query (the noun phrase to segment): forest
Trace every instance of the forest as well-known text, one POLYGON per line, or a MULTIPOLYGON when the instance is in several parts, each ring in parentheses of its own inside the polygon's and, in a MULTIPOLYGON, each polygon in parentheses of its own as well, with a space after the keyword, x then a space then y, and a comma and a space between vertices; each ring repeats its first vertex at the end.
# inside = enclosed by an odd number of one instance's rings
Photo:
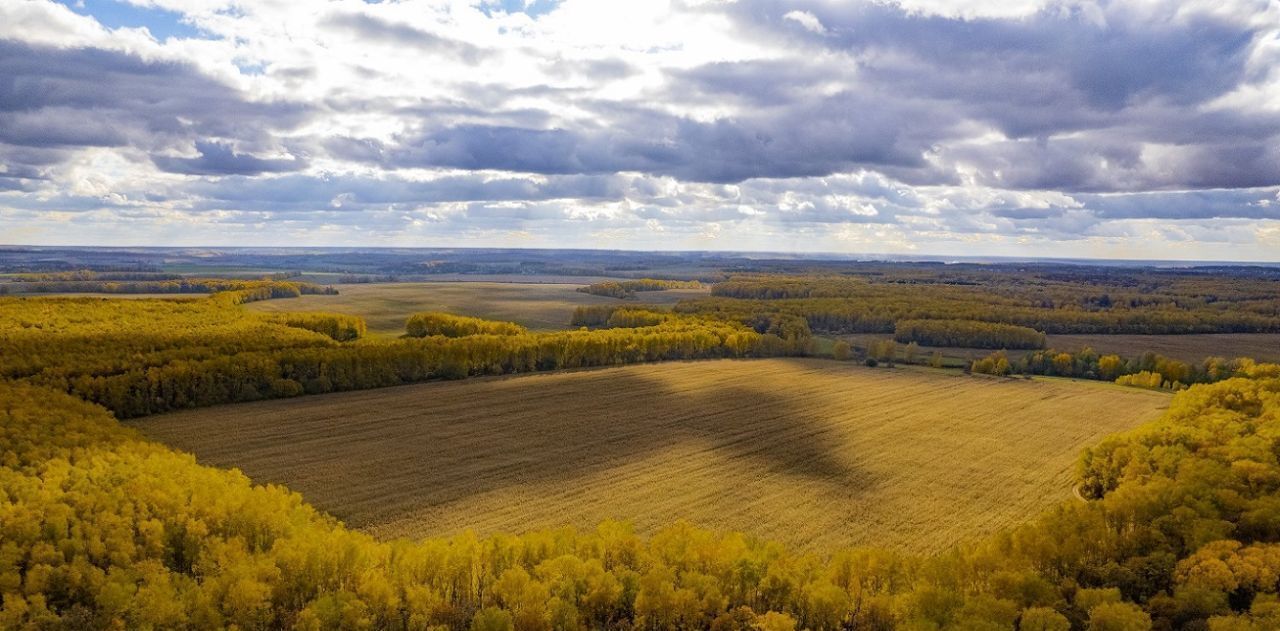
POLYGON ((1047 340, 1045 334, 1027 327, 970 320, 900 320, 895 325, 895 341, 929 346, 1016 349, 1033 349, 1042 348, 1047 340))
POLYGON ((633 280, 615 281, 607 281, 590 284, 577 290, 585 293, 622 299, 635 299, 637 292, 661 291, 672 289, 697 289, 703 286, 701 282, 697 280, 686 281, 678 280, 665 280, 645 278, 633 280))
POLYGON ((1116 277, 1033 273, 1000 273, 996 270, 980 273, 925 271, 907 268, 868 274, 790 276, 773 274, 742 274, 711 286, 712 298, 681 301, 678 312, 716 314, 744 321, 782 316, 803 317, 812 331, 827 333, 894 333, 897 322, 904 320, 968 320, 1019 326, 1046 333, 1167 333, 1280 332, 1280 302, 1271 279, 1208 277, 1137 272, 1116 277))
MULTIPOLYGON (((947 285, 938 298, 907 282, 755 285, 680 306, 674 313, 635 308, 586 308, 574 316, 578 330, 542 334, 424 314, 420 337, 368 341, 358 318, 326 314, 250 314, 242 303, 332 290, 320 286, 274 280, 237 282, 210 296, 188 300, 0 297, 0 580, 0 628, 599 629, 1191 629, 1258 631, 1280 625, 1280 366, 1214 358, 1195 366, 1151 355, 1134 358, 1037 350, 1018 361, 996 352, 992 372, 1128 378, 1133 384, 1181 388, 1162 418, 1083 452, 1077 476, 1082 497, 991 539, 928 558, 869 549, 795 553, 772 541, 678 524, 644 538, 622 523, 607 522, 594 529, 385 542, 346 528, 282 487, 254 485, 241 473, 202 466, 191 457, 146 440, 116 420, 174 409, 470 376, 674 359, 764 356, 807 353, 815 299, 887 317, 879 332, 893 332, 899 319, 936 319, 933 310, 970 291, 968 284, 947 285)), ((1126 326, 1168 316, 1218 328, 1242 316, 1268 331, 1277 317, 1247 280, 1212 300, 1139 303, 1119 291, 1110 295, 1111 306, 1023 306, 1058 322, 1120 317, 1126 326)), ((961 314, 967 321, 1024 326, 995 315, 1028 297, 1013 289, 996 306, 961 314)))
POLYGON ((116 300, 101 298, 0 298, 0 342, 6 350, 0 362, 0 377, 49 386, 107 407, 121 419, 188 407, 404 384, 430 380, 676 359, 764 356, 794 353, 794 348, 775 335, 758 333, 740 324, 709 318, 627 310, 607 328, 531 334, 518 325, 436 313, 417 314, 408 320, 406 338, 382 341, 360 340, 365 327, 359 317, 331 314, 250 314, 238 306, 249 300, 296 295, 300 289, 292 284, 273 281, 194 300, 116 300))
POLYGON ((406 322, 406 334, 410 337, 424 337, 438 335, 449 337, 462 337, 481 334, 492 335, 520 335, 528 332, 525 328, 512 323, 489 321, 478 318, 459 316, 438 312, 425 312, 412 315, 406 322))
MULTIPOLYGON (((0 432, 4 432, 0 514, 0 626, 103 628, 507 629, 670 628, 759 629, 1163 629, 1262 630, 1280 625, 1280 467, 1275 426, 1280 420, 1280 365, 1246 365, 1232 378, 1183 390, 1159 421, 1107 440, 1082 454, 1078 487, 1086 497, 985 542, 926 559, 867 549, 800 555, 771 542, 676 524, 647 539, 614 522, 583 532, 556 530, 519 535, 382 542, 345 528, 281 487, 253 485, 240 473, 209 468, 123 428, 105 408, 42 383, 46 372, 10 372, 0 387, 0 432)), ((42 311, 52 316, 44 334, 86 347, 125 340, 84 301, 5 300, 5 341, 42 311)), ((134 323, 149 322, 165 352, 185 348, 170 326, 185 321, 206 329, 271 326, 260 323, 221 324, 210 312, 139 301, 134 323)), ((294 328, 266 342, 297 358, 342 347, 327 335, 294 328)), ((105 370, 36 356, 24 364, 84 375, 105 370)), ((230 340, 216 337, 194 351, 196 369, 230 340)), ((406 342, 475 351, 455 338, 435 336, 406 342)), ((273 351, 259 352, 264 375, 280 375, 273 351)), ((177 382, 154 373, 159 394, 177 382)), ((220 380, 195 369, 192 382, 220 380)), ((211 312, 230 307, 209 299, 211 312)), ((476 335, 489 346, 500 336, 476 335)), ((500 345, 493 357, 511 357, 500 345)))
POLYGON ((290 327, 307 330, 322 334, 338 342, 352 341, 361 338, 366 334, 367 328, 363 319, 355 316, 317 312, 286 312, 288 313, 272 314, 264 316, 267 321, 290 327))

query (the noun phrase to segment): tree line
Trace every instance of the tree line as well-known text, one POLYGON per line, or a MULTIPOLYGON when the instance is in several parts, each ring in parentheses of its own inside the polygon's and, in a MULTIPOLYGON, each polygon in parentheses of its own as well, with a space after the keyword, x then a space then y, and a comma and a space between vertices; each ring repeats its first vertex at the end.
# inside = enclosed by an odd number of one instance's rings
POLYGON ((651 327, 643 329, 616 329, 596 331, 513 335, 477 335, 455 338, 435 336, 373 344, 294 348, 263 352, 245 352, 199 360, 176 360, 152 367, 102 375, 76 375, 63 381, 68 392, 109 408, 122 419, 173 410, 233 402, 392 386, 433 380, 670 360, 765 356, 785 353, 785 345, 752 332, 733 328, 710 330, 703 327, 651 327))
POLYGON ((712 295, 748 299, 861 298, 890 295, 923 294, 960 301, 985 300, 996 304, 1023 305, 1046 309, 1102 311, 1111 309, 1170 308, 1188 310, 1210 308, 1219 311, 1240 311, 1276 316, 1277 298, 1274 292, 1275 274, 1234 273, 1221 270, 1196 271, 1107 268, 1085 268, 1076 273, 1058 268, 1024 269, 941 266, 905 267, 890 265, 836 274, 819 272, 801 275, 749 273, 735 275, 713 286, 712 295))
POLYGON ((84 270, 68 270, 70 271, 20 273, 13 275, 13 281, 23 283, 52 282, 85 281, 141 281, 174 280, 182 279, 182 275, 155 271, 106 271, 84 270))
POLYGON ((1027 327, 969 320, 899 320, 895 326, 895 340, 905 343, 913 342, 928 346, 1019 349, 1036 349, 1044 347, 1046 340, 1045 333, 1027 327))
POLYGON ((785 350, 785 354, 796 355, 812 353, 814 348, 813 334, 805 320, 799 317, 774 313, 736 314, 742 317, 735 318, 719 313, 702 313, 694 311, 659 311, 652 308, 611 305, 577 306, 570 319, 570 326, 593 328, 609 328, 621 326, 647 326, 670 320, 681 320, 693 322, 723 323, 736 321, 768 339, 774 344, 774 340, 780 341, 785 350))
POLYGON ((957 319, 1016 325, 1052 334, 1168 334, 1258 332, 1280 332, 1280 317, 1243 312, 1188 311, 1168 308, 1135 310, 1093 311, 990 304, 982 302, 956 302, 930 299, 927 290, 916 290, 917 296, 896 298, 892 300, 831 298, 767 300, 712 298, 680 301, 674 308, 677 312, 711 314, 742 320, 758 317, 802 317, 813 331, 837 334, 866 333, 893 333, 897 321, 919 319, 957 319))
POLYGON ((659 291, 673 289, 696 289, 702 287, 702 283, 697 280, 684 281, 680 280, 665 280, 645 278, 641 279, 618 281, 605 281, 591 284, 577 289, 576 291, 596 295, 624 299, 635 299, 637 292, 659 291))
POLYGON ((356 316, 319 312, 284 312, 272 314, 265 314, 261 317, 268 321, 290 327, 311 331, 322 334, 338 342, 352 341, 363 337, 367 331, 367 326, 363 318, 356 316))
MULTIPOLYGON (((120 294, 209 294, 222 292, 243 291, 266 288, 276 290, 277 294, 271 297, 287 297, 287 292, 297 290, 295 295, 310 294, 337 294, 337 289, 305 282, 283 281, 287 274, 273 275, 281 277, 253 280, 214 278, 192 278, 184 277, 145 279, 131 279, 115 280, 98 276, 112 277, 118 274, 94 273, 95 278, 79 280, 31 281, 14 284, 26 293, 97 293, 120 294)), ((130 277, 135 274, 123 274, 130 277)))
POLYGON ((631 309, 612 314, 611 327, 533 334, 518 325, 436 313, 416 314, 406 322, 408 338, 393 340, 360 340, 366 325, 360 318, 333 314, 252 314, 237 306, 244 300, 298 289, 274 284, 222 293, 194 301, 36 298, 0 298, 0 342, 6 351, 0 362, 0 377, 19 379, 65 391, 107 407, 121 418, 222 403, 405 384, 429 380, 678 359, 768 356, 795 353, 795 349, 781 338, 723 320, 631 309))
POLYGON ((1015 374, 1056 376, 1111 381, 1128 385, 1179 390, 1196 383, 1211 383, 1235 377, 1253 370, 1256 362, 1247 358, 1208 357, 1198 363, 1190 363, 1149 352, 1127 359, 1115 354, 1100 354, 1088 347, 1074 353, 1057 351, 1050 349, 1036 351, 1011 360, 1006 352, 999 351, 971 363, 971 372, 1004 376, 1015 374))
POLYGON ((410 316, 406 323, 406 334, 410 337, 424 337, 438 335, 449 337, 461 337, 480 334, 493 335, 519 335, 527 333, 527 328, 513 323, 493 321, 439 312, 422 312, 410 316))
MULTIPOLYGON (((484 631, 573 629, 862 630, 912 629, 1099 630, 1193 629, 1259 631, 1280 627, 1280 463, 1271 425, 1280 413, 1280 365, 1249 365, 1233 378, 1180 391, 1161 418, 1082 453, 1077 486, 1087 502, 1073 499, 1025 525, 936 557, 921 558, 867 548, 799 554, 767 540, 675 524, 650 537, 637 536, 628 525, 609 521, 585 532, 564 529, 483 538, 467 533, 452 537, 383 542, 346 528, 282 487, 253 485, 242 473, 205 467, 120 425, 107 410, 72 395, 15 380, 0 383, 0 628, 466 629, 484 631)), ((461 344, 468 337, 407 340, 411 344, 461 344)))
POLYGON ((712 298, 682 301, 675 310, 690 313, 714 313, 744 321, 756 314, 783 314, 805 318, 811 330, 829 333, 893 333, 898 322, 905 320, 970 320, 1027 327, 1050 334, 1082 333, 1175 334, 1179 333, 1280 332, 1280 298, 1275 295, 1273 280, 1208 275, 1184 276, 1146 272, 1117 273, 1080 278, 1046 273, 974 273, 915 271, 836 276, 739 275, 711 286, 712 298))

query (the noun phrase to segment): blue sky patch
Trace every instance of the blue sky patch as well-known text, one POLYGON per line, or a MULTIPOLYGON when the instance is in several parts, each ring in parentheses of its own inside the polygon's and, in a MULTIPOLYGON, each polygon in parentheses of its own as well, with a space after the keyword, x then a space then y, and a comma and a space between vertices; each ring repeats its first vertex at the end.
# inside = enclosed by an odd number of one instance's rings
POLYGON ((201 31, 191 24, 186 22, 181 14, 161 9, 136 6, 128 3, 115 0, 57 0, 62 4, 79 14, 92 17, 104 26, 113 29, 125 27, 136 28, 145 26, 156 39, 162 41, 169 38, 195 38, 203 36, 201 31))
POLYGON ((553 11, 559 4, 561 0, 531 0, 527 2, 523 0, 501 0, 497 2, 482 4, 480 8, 487 16, 492 16, 493 11, 500 10, 507 13, 525 13, 531 17, 535 18, 553 11))

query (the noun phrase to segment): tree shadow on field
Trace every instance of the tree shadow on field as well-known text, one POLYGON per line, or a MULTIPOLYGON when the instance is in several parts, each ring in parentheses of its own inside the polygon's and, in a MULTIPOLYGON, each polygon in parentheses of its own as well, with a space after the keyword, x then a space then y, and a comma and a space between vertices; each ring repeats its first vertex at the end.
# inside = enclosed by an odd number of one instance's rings
POLYGON ((734 462, 766 473, 796 476, 846 495, 871 488, 871 476, 854 464, 854 455, 842 452, 830 426, 819 415, 834 410, 813 410, 766 379, 757 386, 717 385, 718 362, 700 365, 707 373, 689 371, 687 362, 680 376, 667 376, 648 367, 582 371, 574 374, 531 375, 503 379, 430 384, 229 406, 157 417, 140 423, 150 436, 195 453, 205 463, 239 467, 257 482, 284 483, 318 506, 356 525, 394 521, 491 491, 558 488, 655 456, 689 451, 710 462, 734 462), (703 383, 682 383, 687 376, 697 376, 703 383))

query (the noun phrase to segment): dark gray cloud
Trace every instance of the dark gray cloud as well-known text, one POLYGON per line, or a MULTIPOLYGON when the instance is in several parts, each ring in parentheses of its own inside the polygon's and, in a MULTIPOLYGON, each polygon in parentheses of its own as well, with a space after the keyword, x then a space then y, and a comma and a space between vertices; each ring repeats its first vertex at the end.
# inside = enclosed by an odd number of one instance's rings
POLYGON ((185 187, 178 194, 194 197, 202 208, 239 209, 299 210, 333 208, 355 211, 371 208, 414 208, 427 205, 456 202, 544 201, 558 199, 612 200, 627 194, 634 178, 614 175, 602 176, 579 175, 551 176, 538 181, 520 177, 489 177, 478 175, 447 176, 427 181, 416 181, 394 176, 376 177, 335 174, 319 176, 293 174, 275 177, 230 177, 200 180, 185 187))
MULTIPOLYGON (((572 60, 561 58, 545 60, 542 67, 549 75, 559 78, 582 78, 597 81, 606 81, 622 79, 633 75, 639 71, 635 66, 621 59, 615 58, 608 58, 585 60, 572 60)), ((532 56, 539 55, 538 51, 529 49, 523 53, 532 56)))
POLYGON ((693 69, 672 71, 673 80, 668 96, 675 99, 688 100, 691 96, 701 99, 718 99, 731 98, 749 106, 764 107, 786 105, 811 98, 815 87, 822 82, 846 74, 841 69, 824 64, 815 64, 793 59, 720 62, 698 66, 693 69))
POLYGON ((296 171, 306 166, 307 160, 296 157, 285 159, 264 159, 250 154, 238 153, 229 143, 214 141, 195 141, 195 147, 199 155, 193 158, 185 158, 162 156, 152 156, 152 161, 161 169, 169 172, 198 175, 256 175, 264 173, 296 171))
POLYGON ((1259 219, 1280 219, 1280 197, 1275 189, 1258 190, 1217 190, 1166 192, 1120 195, 1080 195, 1078 200, 1102 219, 1183 219, 1194 220, 1220 218, 1259 219))
POLYGON ((971 167, 980 183, 993 187, 1027 190, 1055 190, 1073 192, 1132 192, 1170 190, 1254 188, 1280 185, 1280 147, 1274 137, 1175 145, 1148 153, 1148 148, 1118 132, 1113 136, 1102 131, 1068 138, 1015 140, 977 145, 959 145, 943 151, 943 158, 971 167))
POLYGON ((600 173, 635 171, 703 182, 736 182, 751 178, 820 176, 870 165, 908 171, 928 169, 923 156, 938 139, 948 137, 955 118, 940 114, 925 124, 922 111, 908 103, 891 106, 858 93, 846 92, 777 111, 762 111, 706 122, 655 111, 600 103, 594 104, 604 123, 574 128, 537 129, 499 125, 469 124, 424 128, 417 132, 401 134, 390 143, 369 139, 344 139, 328 144, 329 149, 344 159, 373 162, 387 168, 442 167, 474 170, 489 169, 545 174, 600 173))
MULTIPOLYGON (((189 164, 157 157, 158 163, 170 164, 181 172, 213 173, 222 165, 242 174, 250 163, 247 156, 224 152, 218 139, 231 139, 251 150, 272 148, 276 132, 297 127, 314 112, 311 107, 289 102, 258 103, 186 63, 145 60, 129 54, 95 48, 50 48, 0 40, 0 143, 35 150, 56 150, 95 146, 134 149, 149 153, 188 148, 199 141, 202 155, 189 164)), ((17 161, 17 166, 48 166, 22 159, 22 155, 6 152, 5 159, 17 161)), ((276 169, 260 168, 253 172, 276 169)))
POLYGON ((64 148, 31 147, 11 145, 0 143, 0 188, 7 190, 34 190, 41 181, 50 179, 49 167, 62 161, 69 152, 64 148))
POLYGON ((367 41, 383 43, 399 47, 407 47, 426 52, 446 54, 473 64, 479 62, 486 56, 486 52, 480 48, 469 43, 446 37, 402 23, 393 22, 361 11, 360 13, 340 13, 329 16, 322 23, 329 28, 348 31, 367 41))

